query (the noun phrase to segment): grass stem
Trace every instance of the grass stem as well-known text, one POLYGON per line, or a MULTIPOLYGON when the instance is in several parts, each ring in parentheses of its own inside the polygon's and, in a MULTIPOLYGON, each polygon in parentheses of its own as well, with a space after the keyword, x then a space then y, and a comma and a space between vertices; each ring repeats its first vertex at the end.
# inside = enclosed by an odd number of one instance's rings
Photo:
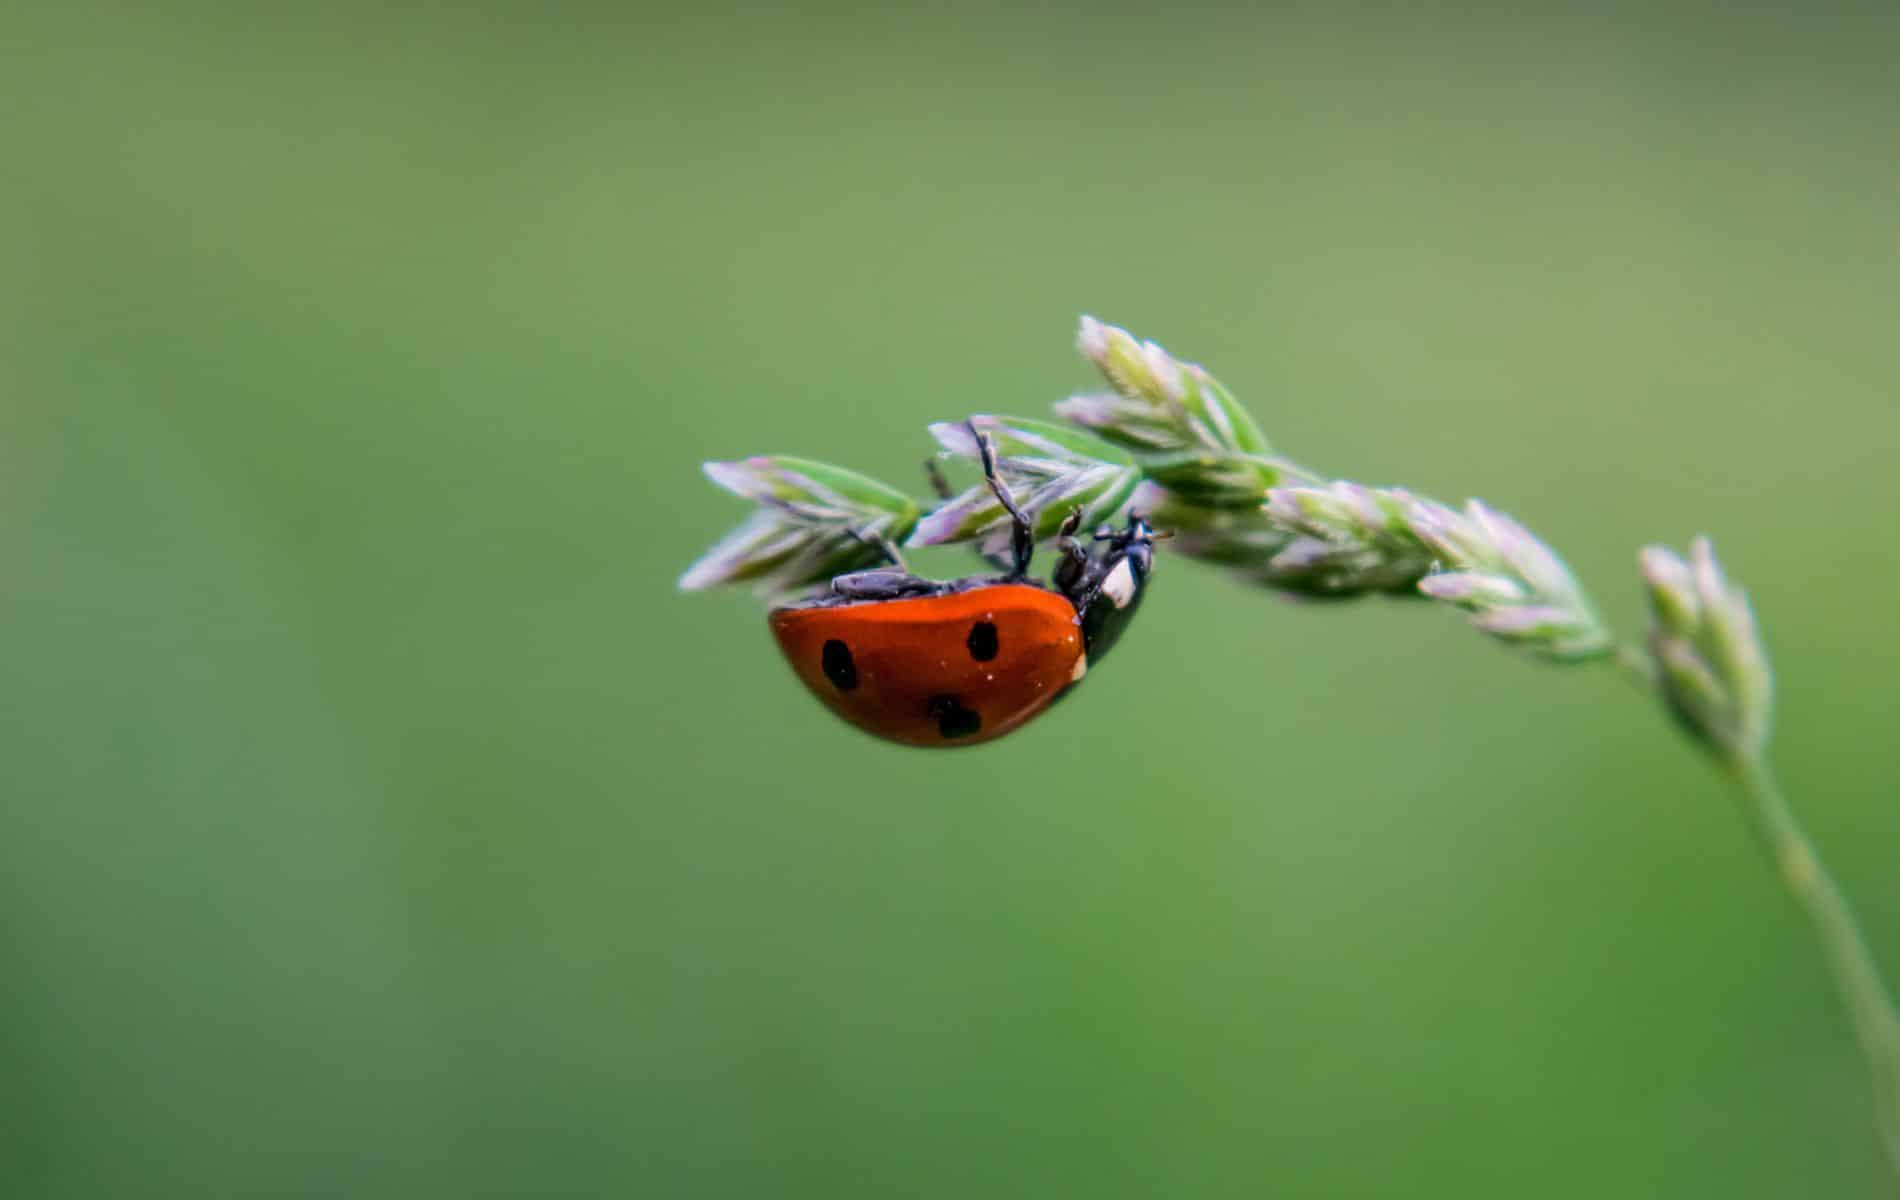
POLYGON ((1772 769, 1759 757, 1736 762, 1734 771, 1754 833, 1779 872, 1788 891, 1819 936, 1830 967, 1871 1070, 1879 1132, 1895 1170, 1900 1172, 1900 1016, 1849 904, 1799 825, 1772 769))

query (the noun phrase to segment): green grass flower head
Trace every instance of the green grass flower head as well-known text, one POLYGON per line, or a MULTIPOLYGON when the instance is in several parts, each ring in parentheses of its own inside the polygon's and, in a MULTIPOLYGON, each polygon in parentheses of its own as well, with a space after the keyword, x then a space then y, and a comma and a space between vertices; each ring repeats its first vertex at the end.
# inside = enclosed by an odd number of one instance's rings
POLYGON ((1730 756, 1743 760, 1756 758, 1765 747, 1771 728, 1774 686, 1772 671, 1747 595, 1727 579, 1707 537, 1693 540, 1687 560, 1662 545, 1646 547, 1638 558, 1653 617, 1648 642, 1663 692, 1673 711, 1692 734, 1730 756))
POLYGON ((681 589, 694 591, 729 583, 750 582, 764 595, 783 594, 823 582, 840 573, 877 564, 886 557, 880 543, 903 541, 915 527, 923 511, 913 499, 866 476, 835 466, 792 457, 768 456, 704 464, 704 473, 716 484, 759 505, 758 510, 693 564, 678 581, 681 589))

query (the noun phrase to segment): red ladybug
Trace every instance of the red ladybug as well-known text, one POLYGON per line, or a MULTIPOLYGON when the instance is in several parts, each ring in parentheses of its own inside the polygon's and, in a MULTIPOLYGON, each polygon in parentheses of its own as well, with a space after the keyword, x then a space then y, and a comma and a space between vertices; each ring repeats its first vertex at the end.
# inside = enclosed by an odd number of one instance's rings
POLYGON ((897 568, 862 571, 833 578, 826 596, 772 610, 769 623, 784 655, 801 681, 833 712, 872 735, 903 744, 927 747, 969 746, 1002 737, 1049 708, 1099 662, 1122 634, 1142 600, 1153 566, 1153 530, 1136 514, 1124 530, 1095 534, 1103 549, 1092 556, 1073 537, 1080 513, 1071 513, 1057 540, 1061 557, 1049 585, 1027 578, 1033 551, 1032 525, 997 477, 990 441, 977 433, 986 480, 1012 518, 1012 570, 1000 577, 974 577, 944 583, 923 579, 904 569, 894 547, 884 546, 897 568))

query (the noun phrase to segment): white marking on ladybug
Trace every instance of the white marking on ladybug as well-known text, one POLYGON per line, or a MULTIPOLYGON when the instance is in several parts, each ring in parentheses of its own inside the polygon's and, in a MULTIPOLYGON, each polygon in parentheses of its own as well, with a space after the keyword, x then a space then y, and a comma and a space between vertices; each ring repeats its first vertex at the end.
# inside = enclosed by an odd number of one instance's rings
POLYGON ((1088 669, 1088 661, 1086 655, 1078 657, 1071 675, 1071 683, 1078 682, 1086 675, 1088 669))
POLYGON ((1117 609, 1126 608, 1135 595, 1136 583, 1132 568, 1127 560, 1123 559, 1115 565, 1101 585, 1101 594, 1108 597, 1117 609))

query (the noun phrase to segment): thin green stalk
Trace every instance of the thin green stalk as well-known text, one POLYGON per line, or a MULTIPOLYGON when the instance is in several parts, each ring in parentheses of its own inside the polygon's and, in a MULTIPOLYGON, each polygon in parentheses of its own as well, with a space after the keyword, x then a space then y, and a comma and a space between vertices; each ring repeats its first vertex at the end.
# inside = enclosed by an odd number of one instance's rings
POLYGON ((1732 772, 1746 800, 1747 815, 1757 839, 1776 866, 1789 893, 1817 933, 1871 1070, 1880 1135, 1896 1170, 1900 1170, 1900 1016, 1850 906, 1797 821, 1771 768, 1761 757, 1735 761, 1732 772))

